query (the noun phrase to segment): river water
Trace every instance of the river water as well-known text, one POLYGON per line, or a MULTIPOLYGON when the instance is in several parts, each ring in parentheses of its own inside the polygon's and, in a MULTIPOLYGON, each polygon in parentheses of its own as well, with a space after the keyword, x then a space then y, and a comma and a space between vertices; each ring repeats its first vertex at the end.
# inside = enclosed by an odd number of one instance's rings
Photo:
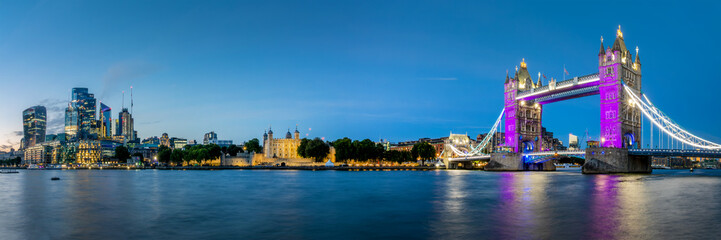
POLYGON ((721 239, 721 170, 655 170, 651 175, 583 175, 579 172, 490 172, 457 170, 441 171, 359 171, 230 170, 216 171, 106 170, 57 170, 31 171, 21 170, 19 174, 0 174, 0 239, 335 239, 638 239, 721 239), (61 177, 60 181, 49 181, 54 176, 61 177))

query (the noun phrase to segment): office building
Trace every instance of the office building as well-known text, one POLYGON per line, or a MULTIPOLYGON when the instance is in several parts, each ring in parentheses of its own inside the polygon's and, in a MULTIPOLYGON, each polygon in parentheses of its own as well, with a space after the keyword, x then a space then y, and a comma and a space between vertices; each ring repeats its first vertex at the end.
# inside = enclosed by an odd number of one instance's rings
POLYGON ((215 132, 211 131, 211 132, 205 134, 204 137, 203 141, 203 145, 212 144, 217 144, 217 135, 215 132))
POLYGON ((100 102, 99 126, 100 128, 99 133, 99 137, 104 139, 108 138, 112 136, 112 124, 111 111, 112 109, 108 106, 100 102))
POLYGON ((92 134, 98 132, 92 128, 95 124, 96 118, 96 100, 93 94, 89 93, 87 88, 72 88, 72 99, 65 111, 65 132, 68 139, 84 139, 91 138, 92 134))
POLYGON ((31 147, 37 144, 45 141, 46 129, 46 123, 47 117, 46 108, 43 106, 33 106, 23 111, 23 134, 24 132, 23 146, 26 148, 31 147))

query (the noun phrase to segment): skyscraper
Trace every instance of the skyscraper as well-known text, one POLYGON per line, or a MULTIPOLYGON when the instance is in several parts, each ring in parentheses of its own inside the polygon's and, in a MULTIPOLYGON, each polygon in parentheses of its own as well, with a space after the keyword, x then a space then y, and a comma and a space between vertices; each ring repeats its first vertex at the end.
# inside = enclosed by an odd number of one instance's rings
POLYGON ((70 140, 74 138, 77 138, 77 134, 79 130, 78 113, 78 111, 71 105, 73 104, 69 104, 65 111, 65 132, 66 140, 70 140))
POLYGON ((72 88, 72 99, 66 111, 65 131, 69 138, 87 138, 93 131, 92 126, 96 118, 96 100, 93 94, 89 93, 87 88, 72 88))
POLYGON ((110 107, 100 102, 100 120, 99 118, 100 124, 100 137, 104 137, 106 138, 112 136, 111 126, 112 126, 111 110, 112 110, 110 107))
POLYGON ((204 137, 203 143, 204 145, 211 144, 217 144, 217 135, 215 132, 211 131, 211 132, 205 134, 204 137))
POLYGON ((25 148, 33 146, 38 143, 44 142, 46 133, 46 108, 43 106, 33 106, 23 111, 23 126, 24 134, 23 145, 25 148))
POLYGON ((124 136, 124 138, 128 141, 132 141, 136 139, 136 132, 135 134, 133 119, 131 114, 128 110, 127 108, 123 108, 121 112, 119 114, 119 126, 121 129, 120 135, 124 136))

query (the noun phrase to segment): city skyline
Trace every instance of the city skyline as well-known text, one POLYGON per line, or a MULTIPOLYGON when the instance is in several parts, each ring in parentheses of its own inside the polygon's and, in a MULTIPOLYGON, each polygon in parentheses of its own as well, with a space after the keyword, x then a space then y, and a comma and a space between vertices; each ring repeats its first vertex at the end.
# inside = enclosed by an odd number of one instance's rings
MULTIPOLYGON (((369 139, 398 141, 447 136, 449 131, 472 135, 486 132, 502 107, 504 70, 512 71, 524 57, 531 73, 541 72, 549 78, 561 78, 565 67, 573 77, 596 72, 596 56, 601 36, 612 40, 616 25, 622 25, 630 49, 639 46, 644 68, 644 91, 677 122, 703 137, 717 141, 721 127, 714 124, 721 113, 708 109, 714 93, 712 86, 715 82, 716 55, 721 54, 721 48, 713 43, 721 31, 721 18, 712 13, 714 8, 671 4, 653 9, 638 3, 635 12, 610 15, 588 3, 573 3, 544 6, 471 3, 438 6, 433 4, 343 5, 317 3, 285 7, 298 10, 276 9, 272 3, 253 4, 177 4, 166 13, 159 13, 164 4, 102 3, 73 4, 47 2, 38 4, 12 3, 0 11, 0 34, 10 37, 0 41, 0 75, 5 87, 1 94, 0 145, 19 145, 22 129, 22 110, 39 104, 47 108, 47 134, 60 133, 71 88, 86 87, 103 103, 120 112, 122 92, 134 87, 136 129, 142 139, 167 133, 171 136, 197 140, 205 133, 213 131, 238 143, 262 136, 262 131, 272 125, 281 130, 299 125, 311 137, 369 139), (119 21, 102 14, 112 7, 138 14, 138 19, 119 21), (568 15, 556 16, 543 10, 569 12, 572 17, 606 14, 600 19, 589 17, 578 22, 560 23, 568 15), (78 15, 61 19, 63 9, 78 15), (94 23, 83 22, 84 18, 100 20, 94 23), (254 12, 274 12, 266 17, 254 12), (696 113, 705 111, 704 117, 696 117, 696 113), (246 22, 261 19, 253 25, 246 22), (373 16, 385 17, 375 21, 373 16)), ((567 102, 552 104, 544 109, 544 127, 560 135, 570 133, 583 137, 587 128, 592 136, 598 136, 598 95, 567 102), (565 113, 569 108, 578 113, 572 120, 565 113)))

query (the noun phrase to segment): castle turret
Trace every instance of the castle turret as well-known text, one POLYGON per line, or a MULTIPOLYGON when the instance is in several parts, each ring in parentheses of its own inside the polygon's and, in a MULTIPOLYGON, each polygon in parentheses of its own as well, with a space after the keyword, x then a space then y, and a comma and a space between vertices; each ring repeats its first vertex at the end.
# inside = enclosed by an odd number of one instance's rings
POLYGON ((288 128, 285 138, 287 139, 291 139, 292 137, 291 133, 290 132, 288 128))
POLYGON ((299 132, 296 124, 296 128, 294 133, 295 139, 299 139, 300 132, 299 132))
POLYGON ((518 88, 523 91, 528 90, 532 88, 535 88, 535 85, 532 79, 530 74, 527 69, 527 66, 525 62, 525 59, 522 59, 520 70, 517 73, 516 79, 518 80, 518 88))

